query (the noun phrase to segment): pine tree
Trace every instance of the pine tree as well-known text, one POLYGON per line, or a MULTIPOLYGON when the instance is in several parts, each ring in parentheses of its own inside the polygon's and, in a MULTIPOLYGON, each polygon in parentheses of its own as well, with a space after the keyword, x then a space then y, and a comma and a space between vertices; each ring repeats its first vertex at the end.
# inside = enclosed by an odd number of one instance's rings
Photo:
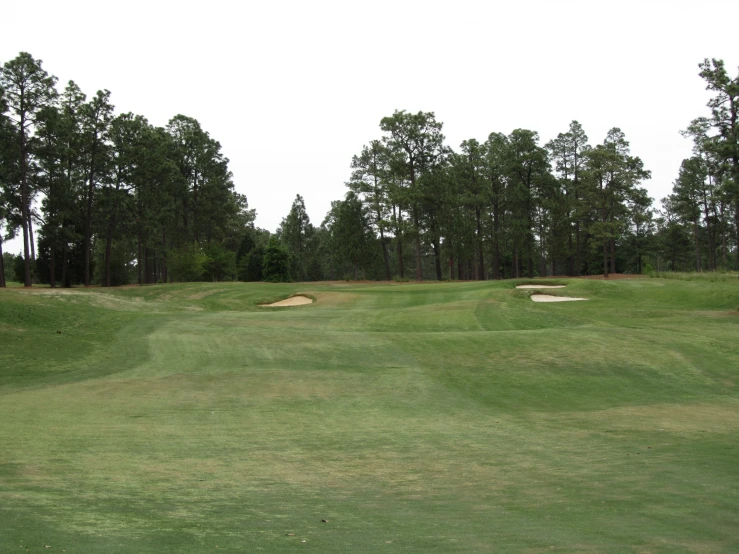
POLYGON ((30 163, 33 150, 31 139, 38 115, 44 108, 53 104, 57 95, 55 88, 56 78, 50 75, 43 69, 41 60, 36 60, 26 52, 21 52, 16 58, 6 63, 0 70, 0 89, 4 90, 5 101, 8 107, 10 120, 15 128, 15 136, 18 141, 19 190, 20 224, 23 233, 24 263, 24 286, 31 287, 31 252, 33 248, 31 213, 31 202, 34 192, 30 178, 30 163))

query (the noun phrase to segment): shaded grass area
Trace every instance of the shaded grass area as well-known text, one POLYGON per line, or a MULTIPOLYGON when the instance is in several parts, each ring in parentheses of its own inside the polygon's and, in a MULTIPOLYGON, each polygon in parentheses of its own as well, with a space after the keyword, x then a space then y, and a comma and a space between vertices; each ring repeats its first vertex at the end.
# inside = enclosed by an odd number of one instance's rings
POLYGON ((730 552, 739 549, 736 531, 739 501, 739 410, 738 283, 648 280, 566 281, 568 295, 589 297, 591 302, 537 305, 513 281, 408 285, 195 284, 80 291, 70 294, 0 291, 0 550, 90 552, 268 552, 677 552, 730 552), (305 293, 318 300, 311 306, 265 309, 256 304, 305 293))

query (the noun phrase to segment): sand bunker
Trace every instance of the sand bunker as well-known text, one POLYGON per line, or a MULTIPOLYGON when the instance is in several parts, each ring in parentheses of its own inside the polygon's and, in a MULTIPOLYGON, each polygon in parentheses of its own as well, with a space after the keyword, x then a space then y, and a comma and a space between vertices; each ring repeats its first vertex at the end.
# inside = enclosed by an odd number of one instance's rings
POLYGON ((580 301, 587 300, 586 298, 572 297, 555 296, 543 294, 532 294, 530 299, 536 302, 559 302, 576 301, 580 301))
POLYGON ((565 288, 565 285, 519 285, 515 287, 517 288, 515 289, 554 289, 565 288))
POLYGON ((300 295, 296 295, 280 301, 274 303, 268 304, 261 304, 261 306, 266 307, 278 307, 293 306, 304 305, 313 303, 312 299, 308 297, 300 295))

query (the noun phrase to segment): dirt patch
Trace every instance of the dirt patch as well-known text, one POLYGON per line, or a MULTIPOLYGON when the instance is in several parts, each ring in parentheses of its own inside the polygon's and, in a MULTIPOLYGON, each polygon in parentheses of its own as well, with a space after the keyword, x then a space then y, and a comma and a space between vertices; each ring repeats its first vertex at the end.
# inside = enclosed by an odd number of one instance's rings
POLYGON ((515 287, 517 288, 515 289, 554 289, 565 288, 566 285, 519 285, 515 287))
POLYGON ((296 306, 309 304, 313 303, 313 299, 305 296, 300 295, 296 295, 280 301, 269 304, 260 304, 260 306, 267 307, 275 307, 296 306))
POLYGON ((543 294, 531 294, 531 300, 535 302, 558 302, 577 301, 581 301, 588 300, 585 298, 573 297, 555 296, 543 294))

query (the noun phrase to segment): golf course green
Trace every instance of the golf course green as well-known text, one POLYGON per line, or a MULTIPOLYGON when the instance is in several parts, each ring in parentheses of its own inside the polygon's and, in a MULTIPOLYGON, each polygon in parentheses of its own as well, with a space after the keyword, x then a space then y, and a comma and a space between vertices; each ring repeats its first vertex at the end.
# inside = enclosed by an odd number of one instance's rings
POLYGON ((193 283, 110 289, 0 289, 0 552, 132 553, 219 552, 412 553, 534 552, 738 552, 739 536, 739 284, 735 281, 643 279, 533 281, 568 285, 545 294, 586 298, 580 302, 534 303, 530 297, 537 289, 516 290, 517 281, 406 284, 320 283, 193 283), (290 307, 259 306, 297 294, 314 299, 313 304, 290 307))

